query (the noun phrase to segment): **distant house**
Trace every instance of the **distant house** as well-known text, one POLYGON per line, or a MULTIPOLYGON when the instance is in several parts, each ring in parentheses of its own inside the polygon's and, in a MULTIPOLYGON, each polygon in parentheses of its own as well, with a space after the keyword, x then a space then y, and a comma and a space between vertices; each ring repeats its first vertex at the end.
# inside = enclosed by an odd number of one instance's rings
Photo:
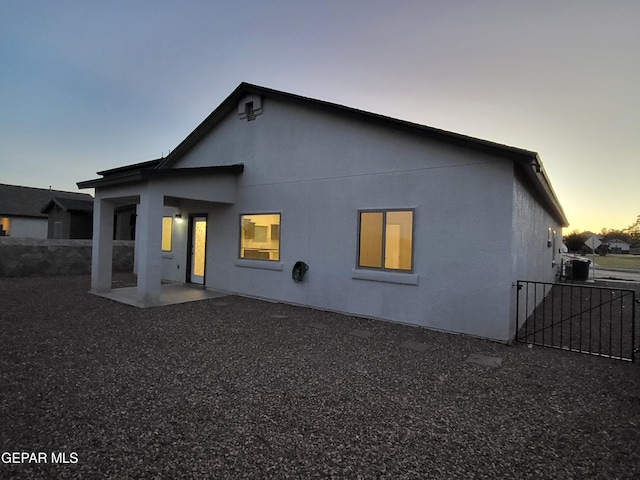
POLYGON ((620 239, 615 238, 607 241, 606 243, 608 244, 610 253, 618 253, 625 254, 630 252, 630 244, 620 239))
POLYGON ((112 289, 113 214, 122 205, 136 203, 136 303, 140 306, 160 305, 162 280, 200 285, 208 289, 458 332, 508 342, 515 334, 516 280, 554 281, 560 264, 561 230, 568 223, 537 153, 329 103, 243 83, 165 158, 100 172, 101 178, 77 183, 80 188, 95 188, 92 278, 91 292, 106 295, 112 289))
POLYGON ((136 205, 132 204, 116 208, 114 212, 114 230, 113 235, 114 240, 135 240, 136 218, 136 205))
POLYGON ((48 216, 48 231, 47 238, 54 239, 88 239, 92 238, 93 207, 93 198, 85 199, 54 197, 43 207, 41 211, 48 216))
POLYGON ((75 200, 87 202, 92 202, 92 197, 88 194, 11 185, 0 184, 0 236, 43 238, 48 238, 49 222, 47 213, 43 212, 43 208, 47 207, 54 198, 61 200, 75 200))
POLYGON ((615 238, 607 240, 603 236, 591 235, 584 243, 587 253, 600 253, 603 249, 607 249, 605 253, 623 254, 630 253, 630 244, 620 239, 615 238))

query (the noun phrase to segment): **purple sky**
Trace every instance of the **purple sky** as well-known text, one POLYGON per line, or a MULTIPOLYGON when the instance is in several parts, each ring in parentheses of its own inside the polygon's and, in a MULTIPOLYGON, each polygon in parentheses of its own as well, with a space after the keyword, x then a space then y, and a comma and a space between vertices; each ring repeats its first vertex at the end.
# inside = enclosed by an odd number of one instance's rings
POLYGON ((573 229, 625 228, 640 214, 640 121, 640 1, 632 0, 518 1, 514 0, 388 1, 364 0, 162 1, 130 0, 88 1, 0 0, 0 182, 76 191, 75 182, 95 178, 97 171, 166 155, 242 81, 333 102, 539 152, 573 229))

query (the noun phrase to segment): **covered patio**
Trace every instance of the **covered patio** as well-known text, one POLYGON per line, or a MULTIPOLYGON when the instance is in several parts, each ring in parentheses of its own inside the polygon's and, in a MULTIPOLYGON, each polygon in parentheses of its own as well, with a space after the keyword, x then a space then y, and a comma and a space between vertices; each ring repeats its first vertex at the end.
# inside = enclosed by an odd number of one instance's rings
MULTIPOLYGON (((80 188, 95 188, 92 258, 91 293, 123 303, 140 307, 151 307, 217 297, 222 294, 207 291, 203 268, 197 280, 184 268, 169 278, 163 277, 163 258, 173 258, 174 253, 167 254, 162 248, 163 218, 169 214, 174 219, 190 218, 189 224, 181 227, 179 240, 180 244, 175 253, 188 265, 191 260, 187 258, 189 249, 186 243, 191 240, 191 215, 206 209, 206 205, 219 204, 229 205, 235 203, 237 176, 245 170, 242 164, 196 168, 157 169, 161 159, 97 173, 104 178, 77 183, 80 188), (112 259, 115 209, 125 204, 134 204, 136 208, 136 223, 134 272, 137 276, 137 286, 112 290, 112 259), (173 284, 162 284, 167 278, 173 284)), ((202 242, 202 256, 206 240, 206 217, 203 217, 202 242)))
POLYGON ((152 304, 141 302, 138 293, 138 287, 134 286, 117 288, 113 288, 107 292, 92 292, 97 295, 117 302, 141 308, 164 306, 191 302, 225 297, 227 294, 210 290, 197 286, 187 284, 165 283, 161 283, 159 294, 156 301, 152 304))

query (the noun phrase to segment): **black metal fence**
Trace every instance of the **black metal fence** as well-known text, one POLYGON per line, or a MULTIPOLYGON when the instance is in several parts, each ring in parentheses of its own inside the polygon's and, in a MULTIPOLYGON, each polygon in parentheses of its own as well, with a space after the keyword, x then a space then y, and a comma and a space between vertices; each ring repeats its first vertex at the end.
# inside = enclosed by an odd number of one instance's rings
POLYGON ((568 284, 559 284, 525 281, 517 281, 517 329, 516 340, 520 342, 634 362, 636 350, 640 342, 636 336, 636 292, 632 290, 568 284))

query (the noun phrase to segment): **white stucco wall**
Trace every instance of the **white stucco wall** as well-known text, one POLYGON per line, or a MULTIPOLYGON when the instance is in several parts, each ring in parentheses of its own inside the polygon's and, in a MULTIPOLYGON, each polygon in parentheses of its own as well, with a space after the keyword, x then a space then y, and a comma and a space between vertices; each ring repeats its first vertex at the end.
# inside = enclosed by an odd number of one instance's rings
POLYGON ((514 206, 513 211, 513 242, 511 256, 513 264, 514 276, 515 280, 526 280, 544 282, 554 282, 560 266, 560 250, 562 246, 562 227, 535 199, 518 178, 514 178, 513 185, 514 206))
MULTIPOLYGON (((512 162, 469 150, 358 122, 339 116, 309 111, 297 105, 264 100, 263 114, 251 123, 231 115, 176 165, 182 167, 245 163, 245 171, 238 179, 237 201, 231 206, 210 206, 206 284, 209 288, 470 334, 506 341, 509 335, 511 276, 512 162), (414 209, 414 271, 410 274, 356 270, 359 209, 403 208, 414 209), (281 262, 268 263, 252 260, 238 260, 239 220, 240 214, 281 212, 281 262), (299 259, 311 266, 302 284, 291 280, 291 268, 299 259)), ((166 271, 175 273, 179 269, 166 265, 166 271)), ((185 207, 184 218, 190 213, 185 207)))
POLYGON ((14 217, 10 217, 10 237, 21 237, 40 238, 47 239, 48 222, 47 218, 14 217))
MULTIPOLYGON (((547 246, 547 228, 556 230, 558 249, 561 244, 561 230, 515 177, 511 160, 336 114, 264 98, 261 113, 251 122, 233 112, 173 166, 183 168, 244 163, 244 173, 236 176, 204 175, 189 179, 164 177, 143 183, 97 189, 96 202, 105 199, 157 199, 146 209, 158 217, 182 215, 181 222, 174 222, 172 252, 152 252, 137 231, 136 260, 144 258, 146 271, 161 271, 162 278, 182 283, 187 280, 189 215, 205 214, 208 219, 205 286, 211 289, 400 322, 506 341, 513 336, 513 283, 518 279, 553 280, 552 248, 547 246), (358 211, 374 209, 410 209, 414 211, 413 271, 409 273, 375 271, 356 268, 358 241, 358 211), (279 262, 238 259, 241 214, 281 213, 279 262), (298 259, 311 266, 302 283, 293 283, 291 269, 298 259)), ((159 223, 146 222, 148 232, 157 232, 159 223)))
MULTIPOLYGON (((516 329, 517 291, 514 283, 519 280, 552 283, 556 280, 561 268, 562 227, 536 200, 532 194, 516 176, 513 180, 513 227, 512 236, 513 240, 511 254, 514 284, 511 295, 511 325, 510 336, 515 335, 516 329)), ((520 299, 521 317, 533 308, 534 297, 528 297, 523 292, 520 299), (525 305, 528 298, 530 305, 525 305)), ((551 287, 538 285, 540 296, 536 296, 537 301, 541 301, 543 297, 542 292, 548 292, 551 287)), ((521 322, 527 319, 522 318, 521 322)))

